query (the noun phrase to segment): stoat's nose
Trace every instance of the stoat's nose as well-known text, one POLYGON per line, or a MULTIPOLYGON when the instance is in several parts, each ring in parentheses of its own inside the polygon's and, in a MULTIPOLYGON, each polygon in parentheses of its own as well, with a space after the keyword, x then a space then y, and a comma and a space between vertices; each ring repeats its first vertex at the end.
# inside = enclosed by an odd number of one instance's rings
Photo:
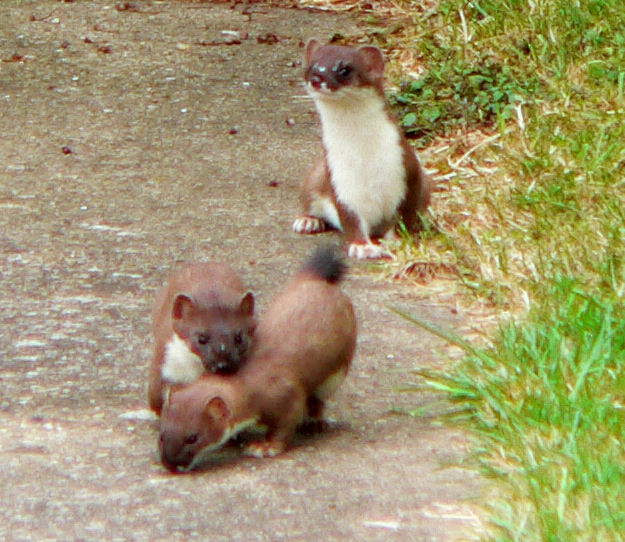
POLYGON ((317 89, 321 87, 324 81, 324 78, 320 75, 316 73, 314 73, 309 76, 309 82, 313 87, 317 89))
POLYGON ((328 87, 332 86, 328 76, 330 75, 328 71, 326 66, 320 65, 317 63, 313 63, 308 69, 306 75, 306 79, 309 85, 313 88, 317 90, 328 90, 328 87))

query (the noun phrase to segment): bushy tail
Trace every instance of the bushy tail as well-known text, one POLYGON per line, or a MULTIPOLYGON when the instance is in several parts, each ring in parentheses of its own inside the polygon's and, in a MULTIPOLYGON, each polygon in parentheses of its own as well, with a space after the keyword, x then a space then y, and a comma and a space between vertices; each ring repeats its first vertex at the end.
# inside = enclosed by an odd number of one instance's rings
POLYGON ((335 247, 331 246, 321 246, 312 254, 304 265, 302 271, 309 273, 332 284, 337 283, 343 278, 347 266, 343 258, 335 247))

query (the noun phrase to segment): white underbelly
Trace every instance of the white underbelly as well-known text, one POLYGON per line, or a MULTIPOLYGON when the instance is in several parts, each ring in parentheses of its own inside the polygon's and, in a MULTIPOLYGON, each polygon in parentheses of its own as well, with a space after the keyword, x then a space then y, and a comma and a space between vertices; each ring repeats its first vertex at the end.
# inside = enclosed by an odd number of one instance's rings
POLYGON ((388 155, 395 149, 389 149, 385 157, 381 156, 372 157, 370 162, 365 162, 362 158, 363 149, 354 149, 350 152, 346 152, 337 157, 329 158, 331 175, 338 200, 357 215, 368 226, 366 234, 375 226, 385 221, 392 219, 405 196, 405 174, 402 157, 395 157, 389 160, 388 155))
POLYGON ((317 103, 322 122, 323 139, 332 181, 338 200, 357 215, 367 227, 366 233, 380 223, 392 219, 405 196, 406 186, 404 159, 398 128, 389 118, 384 108, 384 101, 372 90, 368 93, 364 90, 350 102, 317 103))
POLYGON ((344 367, 329 377, 315 390, 314 394, 319 400, 325 401, 334 394, 345 378, 348 370, 347 366, 344 367))

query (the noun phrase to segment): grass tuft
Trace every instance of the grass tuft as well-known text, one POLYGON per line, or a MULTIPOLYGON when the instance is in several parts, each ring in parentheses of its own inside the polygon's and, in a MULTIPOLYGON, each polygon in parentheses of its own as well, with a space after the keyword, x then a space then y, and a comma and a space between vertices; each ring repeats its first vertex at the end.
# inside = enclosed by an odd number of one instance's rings
POLYGON ((479 350, 460 338, 407 315, 412 322, 463 348, 468 356, 449 372, 416 371, 420 392, 425 386, 436 392, 445 391, 454 405, 454 421, 468 427, 482 443, 477 452, 484 470, 504 487, 501 504, 493 505, 493 540, 621 540, 625 535, 625 512, 621 504, 625 498, 625 459, 622 445, 625 429, 625 308, 622 303, 590 296, 573 280, 563 278, 553 283, 550 293, 550 305, 535 305, 524 322, 503 324, 493 347, 479 350))

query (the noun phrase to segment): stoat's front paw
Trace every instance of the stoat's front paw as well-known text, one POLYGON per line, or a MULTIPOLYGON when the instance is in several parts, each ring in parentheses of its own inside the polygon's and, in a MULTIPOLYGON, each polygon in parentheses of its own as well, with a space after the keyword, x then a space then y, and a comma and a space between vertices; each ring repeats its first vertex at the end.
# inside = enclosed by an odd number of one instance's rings
POLYGON ((326 229, 326 224, 321 218, 306 215, 298 218, 293 222, 292 228, 294 232, 304 234, 311 234, 324 232, 326 229))
POLYGON ((348 249, 348 255, 350 258, 361 259, 376 259, 389 258, 392 256, 380 246, 372 243, 350 243, 348 249))
POLYGON ((256 441, 246 444, 243 450, 243 455, 261 458, 273 457, 281 453, 284 449, 284 444, 279 442, 256 441))

